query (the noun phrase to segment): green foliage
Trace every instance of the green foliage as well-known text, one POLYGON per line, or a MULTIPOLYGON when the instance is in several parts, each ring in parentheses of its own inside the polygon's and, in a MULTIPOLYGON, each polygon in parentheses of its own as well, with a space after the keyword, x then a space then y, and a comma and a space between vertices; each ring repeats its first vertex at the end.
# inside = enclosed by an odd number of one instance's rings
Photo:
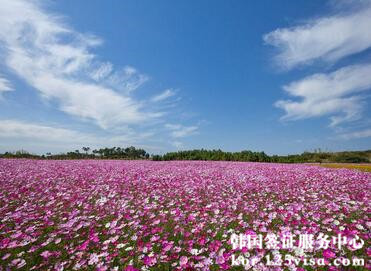
POLYGON ((363 154, 359 152, 341 152, 343 153, 338 153, 328 159, 332 162, 343 163, 365 163, 369 162, 369 156, 363 154))
MULTIPOLYGON (((200 150, 192 150, 186 151, 170 152, 163 155, 161 160, 166 160, 164 161, 173 160, 203 160, 224 161, 247 161, 266 162, 270 162, 270 157, 263 152, 242 151, 240 152, 224 152, 220 150, 206 150, 202 149, 200 150)), ((157 156, 155 160, 159 160, 157 156)))
POLYGON ((163 156, 157 155, 152 156, 152 160, 157 161, 164 160, 162 161, 177 160, 201 160, 224 161, 239 161, 262 162, 289 163, 315 163, 330 162, 353 163, 369 163, 371 156, 371 150, 365 151, 341 152, 323 152, 319 149, 312 152, 305 152, 301 154, 298 154, 282 156, 275 155, 269 156, 263 152, 254 152, 245 150, 240 152, 226 152, 219 150, 208 150, 202 149, 200 150, 192 150, 173 152, 166 153, 163 156))
POLYGON ((7 152, 3 154, 0 154, 0 158, 27 158, 50 159, 149 159, 150 155, 146 151, 142 149, 138 149, 132 146, 125 148, 117 147, 96 149, 92 150, 93 151, 89 155, 90 147, 83 147, 84 154, 77 150, 65 153, 56 154, 52 154, 49 152, 41 156, 29 153, 25 151, 7 152))
POLYGON ((37 155, 31 154, 28 152, 23 150, 19 150, 15 152, 5 152, 4 154, 0 154, 0 158, 29 158, 27 159, 34 158, 39 158, 39 156, 37 155))
POLYGON ((41 156, 29 153, 23 150, 14 152, 8 152, 0 154, 0 158, 25 158, 48 159, 151 159, 155 161, 186 160, 200 160, 223 161, 238 161, 261 162, 288 163, 369 163, 371 159, 371 150, 363 151, 329 152, 323 152, 319 149, 312 152, 305 152, 301 154, 297 154, 282 156, 274 155, 270 156, 262 152, 256 152, 245 150, 238 152, 225 152, 221 150, 207 150, 203 149, 195 150, 188 150, 173 152, 169 152, 163 155, 154 155, 150 156, 145 150, 131 146, 124 148, 118 147, 95 149, 90 152, 90 147, 82 147, 83 153, 78 150, 65 153, 57 154, 52 154, 49 152, 41 156))

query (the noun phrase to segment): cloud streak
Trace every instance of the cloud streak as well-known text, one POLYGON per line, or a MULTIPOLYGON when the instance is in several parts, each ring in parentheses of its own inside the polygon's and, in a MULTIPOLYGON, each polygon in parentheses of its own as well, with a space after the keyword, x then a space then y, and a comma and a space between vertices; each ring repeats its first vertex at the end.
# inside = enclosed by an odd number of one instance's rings
POLYGON ((197 133, 198 127, 199 126, 185 126, 178 124, 165 124, 165 128, 171 130, 171 136, 174 138, 181 138, 189 136, 194 134, 197 133))
POLYGON ((342 133, 339 137, 342 139, 348 140, 353 139, 367 138, 371 137, 371 129, 364 129, 366 130, 357 131, 349 133, 343 134, 342 133))
POLYGON ((289 28, 281 28, 265 35, 263 38, 267 44, 275 46, 279 52, 275 59, 278 64, 286 69, 290 69, 296 66, 301 65, 309 64, 316 60, 320 60, 328 62, 334 62, 346 56, 361 52, 371 47, 371 36, 370 32, 371 18, 371 3, 366 1, 366 5, 348 14, 341 14, 315 19, 301 25, 289 28))
POLYGON ((14 87, 12 87, 10 82, 6 79, 0 76, 0 96, 2 92, 7 92, 15 90, 12 88, 14 87))
POLYGON ((363 106, 363 97, 356 94, 371 89, 371 64, 365 64, 363 65, 354 65, 345 67, 328 74, 315 74, 300 80, 291 83, 283 87, 286 92, 292 96, 298 97, 302 100, 297 101, 287 100, 281 100, 276 102, 276 106, 285 110, 286 114, 282 119, 293 120, 302 119, 327 115, 336 115, 331 117, 331 125, 334 126, 346 121, 352 121, 360 118, 363 106))
POLYGON ((154 102, 159 102, 167 99, 175 95, 175 91, 171 89, 168 89, 159 94, 151 98, 151 101, 154 102))

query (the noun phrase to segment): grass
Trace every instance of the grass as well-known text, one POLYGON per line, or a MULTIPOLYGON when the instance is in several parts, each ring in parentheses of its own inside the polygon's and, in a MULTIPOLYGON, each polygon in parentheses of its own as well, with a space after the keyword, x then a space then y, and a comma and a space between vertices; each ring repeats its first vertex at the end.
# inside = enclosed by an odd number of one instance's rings
POLYGON ((312 164, 315 165, 320 166, 328 168, 339 168, 354 169, 367 172, 371 172, 371 164, 354 164, 336 163, 324 163, 320 164, 312 164))

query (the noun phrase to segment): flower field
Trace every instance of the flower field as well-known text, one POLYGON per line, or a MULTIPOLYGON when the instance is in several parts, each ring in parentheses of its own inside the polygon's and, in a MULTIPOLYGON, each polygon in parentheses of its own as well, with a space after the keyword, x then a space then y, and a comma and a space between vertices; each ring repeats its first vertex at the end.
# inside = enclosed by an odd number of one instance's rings
POLYGON ((213 162, 179 161, 169 162, 80 160, 72 161, 18 160, 2 159, 0 165, 0 270, 223 270, 347 270, 366 270, 370 267, 366 258, 371 255, 369 244, 370 214, 370 195, 371 173, 353 170, 324 168, 307 165, 230 162, 213 162), (341 235, 351 239, 357 236, 364 241, 362 248, 357 249, 354 244, 344 242, 342 248, 332 240, 326 249, 320 248, 315 237, 314 247, 306 250, 300 249, 296 240, 293 248, 288 249, 246 248, 233 248, 230 235, 244 233, 266 236, 271 233, 281 236, 288 232, 298 237, 299 233, 312 234, 316 237, 321 233, 331 236, 341 235), (277 253, 299 257, 321 257, 325 259, 326 266, 318 267, 305 266, 301 263, 288 266, 266 266, 266 256, 270 254, 274 258, 277 253), (339 257, 351 259, 356 256, 366 259, 364 267, 342 267, 328 266, 332 259, 339 257), (232 266, 231 255, 245 255, 258 261, 254 266, 232 266))

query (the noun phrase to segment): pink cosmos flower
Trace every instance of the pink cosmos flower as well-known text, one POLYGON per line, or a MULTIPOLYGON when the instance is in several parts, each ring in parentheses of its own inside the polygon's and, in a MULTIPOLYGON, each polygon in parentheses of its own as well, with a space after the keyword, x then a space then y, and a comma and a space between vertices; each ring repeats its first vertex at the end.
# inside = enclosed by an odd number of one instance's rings
POLYGON ((167 244, 165 247, 164 245, 163 251, 165 252, 169 251, 172 247, 173 245, 171 243, 167 244))
POLYGON ((97 253, 92 253, 90 256, 88 264, 91 265, 97 264, 99 261, 99 255, 95 254, 97 253))
POLYGON ((323 251, 323 256, 327 259, 331 258, 335 258, 336 254, 332 251, 329 249, 327 249, 323 251))
POLYGON ((82 243, 78 249, 82 251, 86 250, 89 244, 89 240, 85 240, 87 241, 83 242, 83 245, 82 243))
POLYGON ((4 239, 0 241, 0 248, 6 248, 9 243, 10 243, 11 239, 9 238, 4 238, 4 239))
POLYGON ((225 263, 225 260, 223 256, 217 256, 216 261, 217 264, 221 265, 225 263))
POLYGON ((190 214, 187 219, 189 220, 187 221, 194 221, 195 220, 195 216, 192 214, 190 214))
POLYGON ((145 256, 143 259, 143 263, 148 266, 154 266, 152 265, 156 264, 157 261, 155 257, 153 257, 145 256))
POLYGON ((187 264, 188 260, 189 259, 185 256, 181 256, 180 259, 180 266, 185 266, 187 264))
POLYGON ((2 260, 5 260, 11 256, 11 255, 12 254, 9 253, 5 254, 2 258, 2 260))
POLYGON ((200 240, 199 238, 198 244, 199 242, 199 245, 203 246, 204 244, 205 246, 206 240, 203 236, 200 240))
POLYGON ((140 270, 131 265, 127 265, 129 266, 125 267, 124 271, 138 271, 140 270))
POLYGON ((46 259, 52 255, 54 255, 48 251, 45 251, 40 254, 44 259, 46 259))

